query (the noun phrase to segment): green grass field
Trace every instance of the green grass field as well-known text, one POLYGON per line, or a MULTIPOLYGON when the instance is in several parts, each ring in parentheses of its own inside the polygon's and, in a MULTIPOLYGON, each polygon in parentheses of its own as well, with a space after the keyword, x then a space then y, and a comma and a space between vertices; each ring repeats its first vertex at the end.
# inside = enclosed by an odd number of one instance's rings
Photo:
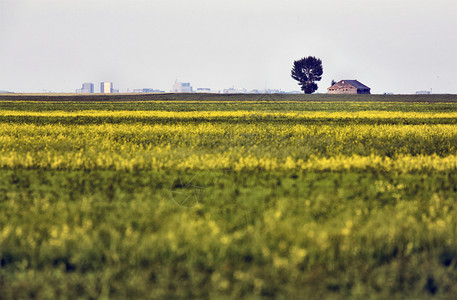
POLYGON ((107 298, 184 299, 404 299, 453 299, 457 293, 457 95, 402 96, 256 95, 164 95, 70 96, 0 95, 0 299, 107 298))

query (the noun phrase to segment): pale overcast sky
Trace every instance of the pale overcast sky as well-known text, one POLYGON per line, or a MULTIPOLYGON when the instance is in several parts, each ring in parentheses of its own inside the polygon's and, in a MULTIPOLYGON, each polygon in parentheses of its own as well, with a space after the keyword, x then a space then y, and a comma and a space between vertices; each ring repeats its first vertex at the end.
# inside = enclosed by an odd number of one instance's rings
POLYGON ((98 93, 100 81, 110 81, 122 92, 138 88, 153 88, 169 91, 174 81, 190 82, 194 88, 203 87, 222 89, 230 87, 252 89, 276 88, 286 91, 299 90, 299 85, 289 76, 293 61, 306 56, 316 56, 323 60, 324 74, 318 92, 324 93, 332 80, 356 79, 371 87, 373 93, 412 93, 433 88, 433 93, 457 93, 457 0, 451 0, 257 0, 0 0, 0 90, 19 92, 40 92, 44 90, 58 92, 74 92, 84 82, 93 82, 98 93))

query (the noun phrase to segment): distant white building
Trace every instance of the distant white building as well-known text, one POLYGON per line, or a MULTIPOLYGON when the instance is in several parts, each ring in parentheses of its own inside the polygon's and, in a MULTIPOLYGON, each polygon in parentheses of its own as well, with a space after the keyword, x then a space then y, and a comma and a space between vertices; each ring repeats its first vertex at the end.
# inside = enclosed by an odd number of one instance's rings
POLYGON ((111 82, 101 82, 100 87, 100 93, 119 93, 119 90, 113 88, 113 83, 111 82))
POLYGON ((76 93, 94 93, 94 84, 89 82, 87 82, 82 84, 82 88, 76 90, 76 93))
POLYGON ((187 82, 188 83, 179 82, 175 82, 172 88, 172 92, 177 93, 192 93, 192 86, 187 82))

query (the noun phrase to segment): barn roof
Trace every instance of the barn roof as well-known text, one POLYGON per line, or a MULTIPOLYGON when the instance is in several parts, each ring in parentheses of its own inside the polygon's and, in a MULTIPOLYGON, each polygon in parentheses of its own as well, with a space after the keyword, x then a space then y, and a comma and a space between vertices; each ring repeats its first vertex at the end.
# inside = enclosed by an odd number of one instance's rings
POLYGON ((371 89, 367 86, 366 86, 358 81, 356 80, 343 80, 339 82, 344 82, 349 84, 358 89, 371 89))

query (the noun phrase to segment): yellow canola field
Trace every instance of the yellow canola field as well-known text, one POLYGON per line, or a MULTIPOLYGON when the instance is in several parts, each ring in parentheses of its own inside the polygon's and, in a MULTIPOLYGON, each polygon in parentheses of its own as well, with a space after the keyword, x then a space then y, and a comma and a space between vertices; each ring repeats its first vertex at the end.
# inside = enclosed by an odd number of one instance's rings
POLYGON ((182 119, 182 122, 174 124, 148 123, 113 124, 109 123, 86 125, 64 124, 49 124, 41 125, 22 123, 17 124, 3 123, 0 129, 0 168, 95 169, 109 169, 122 170, 151 169, 155 170, 168 169, 186 170, 195 169, 266 170, 314 171, 329 170, 337 171, 350 170, 378 170, 408 172, 425 170, 452 171, 457 169, 457 125, 399 125, 385 124, 308 125, 295 122, 299 118, 428 118, 446 118, 457 117, 457 113, 363 112, 296 112, 280 113, 237 111, 168 112, 160 111, 149 111, 135 112, 129 111, 35 112, 1 111, 0 116, 49 117, 130 117, 136 119, 152 117, 182 119), (270 123, 236 123, 224 122, 212 123, 209 119, 219 117, 244 117, 248 116, 274 116, 287 118, 287 122, 278 124, 270 123), (204 121, 186 123, 185 118, 200 118, 204 121))

